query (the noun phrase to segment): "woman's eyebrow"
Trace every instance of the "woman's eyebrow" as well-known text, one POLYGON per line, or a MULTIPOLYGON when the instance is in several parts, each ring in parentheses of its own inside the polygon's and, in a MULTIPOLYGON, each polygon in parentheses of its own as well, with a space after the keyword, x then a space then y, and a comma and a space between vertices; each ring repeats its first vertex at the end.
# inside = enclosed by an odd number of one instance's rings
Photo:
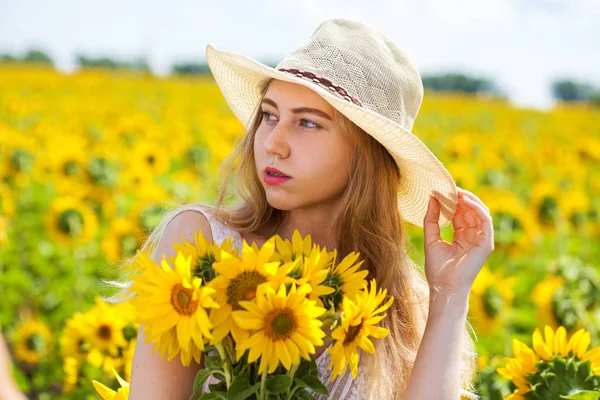
MULTIPOLYGON (((306 107, 298 107, 300 108, 295 108, 291 109, 292 113, 298 114, 299 113, 311 113, 322 117, 330 121, 332 121, 332 119, 329 115, 322 111, 314 108, 306 107)), ((264 98, 262 102, 268 104, 272 106, 276 109, 278 109, 277 104, 272 100, 268 98, 264 98)))

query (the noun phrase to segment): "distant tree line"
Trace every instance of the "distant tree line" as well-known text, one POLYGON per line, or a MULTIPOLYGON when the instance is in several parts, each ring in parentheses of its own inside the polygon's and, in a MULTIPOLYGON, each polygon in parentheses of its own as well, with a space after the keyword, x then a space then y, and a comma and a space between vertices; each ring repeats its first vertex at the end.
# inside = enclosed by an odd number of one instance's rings
MULTIPOLYGON (((435 91, 444 92, 450 91, 472 93, 486 93, 501 97, 506 97, 491 79, 452 72, 452 73, 422 75, 423 88, 435 91)), ((551 92, 553 99, 570 102, 576 101, 589 102, 600 106, 600 88, 588 83, 575 81, 567 78, 555 79, 551 84, 551 92)), ((108 56, 92 57, 82 54, 75 55, 77 66, 83 68, 96 68, 121 69, 153 73, 145 57, 139 57, 130 61, 117 60, 108 56)), ((9 54, 0 54, 0 63, 24 62, 44 64, 54 67, 54 63, 51 57, 40 49, 30 49, 21 56, 17 56, 9 54)), ((172 64, 170 71, 172 75, 210 75, 210 70, 206 62, 198 61, 188 61, 172 64)), ((264 61, 267 66, 275 67, 278 62, 264 61)))

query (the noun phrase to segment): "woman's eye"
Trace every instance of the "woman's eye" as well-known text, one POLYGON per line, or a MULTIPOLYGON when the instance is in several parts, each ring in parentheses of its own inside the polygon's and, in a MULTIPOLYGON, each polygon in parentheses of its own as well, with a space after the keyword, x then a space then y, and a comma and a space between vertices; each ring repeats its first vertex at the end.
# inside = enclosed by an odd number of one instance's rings
POLYGON ((268 116, 272 115, 268 112, 264 112, 264 111, 262 112, 263 118, 264 118, 268 120, 269 120, 268 117, 268 116))
POLYGON ((305 119, 302 119, 301 122, 306 122, 310 124, 312 124, 312 126, 309 126, 303 125, 310 128, 318 128, 319 126, 319 125, 315 123, 305 119))

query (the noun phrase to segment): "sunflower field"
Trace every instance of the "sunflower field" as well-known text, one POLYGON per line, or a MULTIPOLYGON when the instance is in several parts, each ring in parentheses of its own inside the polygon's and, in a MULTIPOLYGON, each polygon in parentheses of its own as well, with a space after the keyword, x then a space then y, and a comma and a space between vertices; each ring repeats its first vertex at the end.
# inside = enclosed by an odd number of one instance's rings
MULTIPOLYGON (((0 65, 0 325, 12 359, 12 373, 20 389, 31 399, 98 399, 92 379, 115 390, 130 380, 132 357, 138 330, 130 303, 112 305, 100 299, 115 293, 102 281, 117 279, 122 275, 121 263, 135 252, 166 211, 181 204, 214 201, 217 169, 243 131, 211 77, 156 77, 151 75, 90 69, 68 75, 33 65, 0 65), (114 371, 124 379, 117 381, 114 371)), ((550 111, 518 108, 501 99, 427 92, 413 132, 442 160, 459 186, 476 194, 490 208, 495 228, 495 248, 471 289, 469 320, 473 326, 479 358, 478 389, 484 400, 542 398, 561 382, 600 393, 600 111, 585 104, 560 104, 550 111)), ((417 252, 411 255, 422 266, 422 229, 408 225, 417 252)), ((443 238, 452 241, 452 226, 441 229, 443 238)))

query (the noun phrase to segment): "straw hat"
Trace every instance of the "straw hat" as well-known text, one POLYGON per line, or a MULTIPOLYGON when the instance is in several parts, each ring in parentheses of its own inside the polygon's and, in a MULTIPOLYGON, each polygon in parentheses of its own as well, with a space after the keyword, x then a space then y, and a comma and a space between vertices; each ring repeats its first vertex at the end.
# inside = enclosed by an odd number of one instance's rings
POLYGON ((273 78, 306 86, 321 95, 326 101, 382 144, 391 154, 399 167, 401 180, 398 190, 398 207, 403 219, 422 228, 430 195, 440 200, 440 226, 448 226, 455 211, 458 199, 456 185, 451 175, 436 157, 411 130, 422 102, 423 88, 421 77, 414 65, 404 52, 384 33, 364 23, 349 19, 335 18, 322 22, 309 39, 297 48, 274 68, 267 66, 244 55, 220 50, 209 44, 206 48, 207 62, 216 82, 233 113, 244 126, 249 130, 253 113, 269 80, 273 78))

